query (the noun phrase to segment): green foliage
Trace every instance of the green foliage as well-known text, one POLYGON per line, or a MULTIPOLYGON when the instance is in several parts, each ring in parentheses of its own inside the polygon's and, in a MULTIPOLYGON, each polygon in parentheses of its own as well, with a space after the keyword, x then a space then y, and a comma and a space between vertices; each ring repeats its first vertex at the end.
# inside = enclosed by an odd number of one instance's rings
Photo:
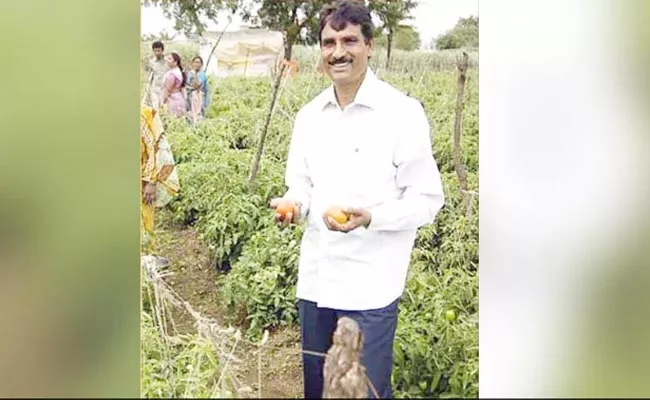
MULTIPOLYGON (((246 183, 252 157, 251 151, 233 149, 227 135, 222 136, 220 140, 200 139, 200 135, 218 134, 220 130, 211 130, 207 125, 203 131, 183 131, 173 137, 174 145, 179 142, 179 170, 183 191, 170 205, 176 222, 195 224, 202 238, 209 244, 215 267, 228 269, 240 254, 243 245, 250 235, 268 223, 267 206, 269 199, 279 194, 282 189, 280 184, 273 184, 283 175, 279 168, 270 163, 259 178, 265 184, 258 186, 258 191, 250 192, 246 183), (183 152, 188 142, 199 146, 193 148, 201 153, 183 152)), ((239 140, 231 136, 230 140, 239 140)))
POLYGON ((272 0, 256 0, 260 7, 257 15, 251 19, 268 28, 284 32, 285 46, 285 59, 291 59, 291 50, 293 45, 298 42, 312 44, 317 42, 317 35, 314 33, 317 28, 320 9, 328 1, 322 0, 299 1, 295 0, 278 1, 272 0), (305 40, 301 40, 300 34, 302 30, 306 31, 305 40))
POLYGON ((174 29, 183 32, 187 35, 194 33, 201 35, 205 30, 206 26, 205 21, 210 20, 215 21, 221 12, 227 10, 234 14, 239 10, 243 10, 243 3, 238 0, 213 0, 209 1, 195 0, 185 0, 181 1, 175 0, 143 0, 142 5, 146 7, 157 6, 161 7, 165 16, 175 22, 174 29))
POLYGON ((282 229, 273 224, 253 234, 247 243, 243 253, 228 276, 222 279, 222 297, 229 311, 229 317, 235 322, 244 323, 248 328, 246 332, 249 337, 259 338, 265 328, 281 326, 297 323, 298 319, 295 294, 297 279, 300 239, 302 235, 302 227, 298 226, 294 229, 282 229))
MULTIPOLYGON (((394 371, 393 378, 396 396, 407 398, 416 397, 435 397, 465 398, 478 397, 478 198, 474 198, 469 216, 461 196, 457 177, 452 173, 442 174, 446 202, 434 224, 423 227, 418 232, 405 292, 400 307, 399 323, 396 335, 394 371), (445 320, 445 313, 452 309, 457 317, 455 321, 445 320)), ((468 175, 468 187, 472 190, 478 189, 477 174, 471 171, 468 175)))
MULTIPOLYGON (((462 54, 462 50, 424 51, 406 51, 399 49, 393 49, 389 76, 399 76, 412 74, 418 78, 424 71, 428 72, 447 71, 456 71, 458 58, 462 54)), ((297 61, 300 66, 301 71, 315 71, 318 62, 320 58, 320 49, 316 46, 308 47, 310 46, 296 45, 293 51, 293 58, 297 61)), ((373 70, 378 71, 383 75, 386 70, 385 66, 387 55, 386 51, 375 51, 375 55, 369 60, 370 65, 373 70)), ((469 56, 468 65, 470 70, 475 70, 478 66, 478 51, 466 50, 469 56)), ((314 79, 323 80, 323 87, 328 83, 319 75, 311 77, 314 79)))
POLYGON ((478 397, 478 275, 457 269, 445 269, 441 275, 428 273, 430 267, 416 262, 411 268, 406 290, 401 303, 394 350, 395 357, 393 379, 396 397, 410 398, 421 397, 444 397, 457 398, 478 397), (446 310, 453 310, 457 316, 455 321, 449 321, 444 317, 446 310))
MULTIPOLYGON (((395 33, 393 45, 395 49, 398 49, 408 51, 412 51, 418 49, 421 44, 420 34, 412 26, 406 25, 399 25, 395 33)), ((387 47, 387 36, 384 34, 380 34, 375 37, 375 45, 381 47, 387 47)))
POLYGON ((471 17, 464 18, 460 18, 456 26, 464 28, 469 27, 478 28, 479 26, 479 18, 474 16, 469 16, 471 17))
POLYGON ((377 28, 387 33, 392 32, 396 32, 400 23, 404 21, 412 18, 411 11, 417 7, 418 3, 417 1, 409 0, 388 0, 384 1, 369 1, 368 6, 371 11, 381 22, 381 25, 377 28))
POLYGON ((467 18, 460 18, 456 25, 451 29, 434 40, 435 46, 438 50, 469 48, 473 48, 475 49, 479 47, 479 22, 478 17, 471 16, 467 18))
MULTIPOLYGON (((256 185, 251 191, 247 185, 254 150, 258 142, 266 109, 271 98, 272 83, 266 78, 229 78, 220 80, 208 112, 210 119, 193 128, 180 121, 166 121, 170 143, 178 161, 182 193, 170 205, 175 221, 194 225, 213 252, 215 264, 232 266, 232 271, 219 277, 220 296, 232 321, 244 327, 249 337, 256 338, 266 329, 296 323, 295 291, 299 250, 302 227, 282 230, 273 224, 268 200, 284 192, 284 170, 293 120, 297 111, 330 83, 322 75, 301 73, 283 87, 269 131, 256 185)), ((467 214, 453 166, 452 148, 456 98, 456 72, 411 67, 411 72, 383 72, 381 78, 423 102, 432 128, 432 150, 440 167, 447 200, 435 223, 419 230, 406 289, 400 308, 400 318, 395 347, 395 393, 401 397, 476 397, 478 380, 478 297, 478 196, 473 199, 471 212, 467 214), (445 312, 452 308, 458 317, 452 322, 444 318, 445 312)), ((477 71, 470 70, 467 84, 462 129, 463 160, 467 168, 469 190, 478 191, 478 96, 477 71)), ((395 65, 426 65, 416 57, 428 57, 428 53, 412 52, 407 61, 397 58, 395 65)))
POLYGON ((417 6, 418 2, 413 0, 387 0, 385 1, 369 1, 368 6, 372 13, 381 21, 381 25, 377 29, 384 33, 386 36, 387 57, 385 67, 389 68, 393 44, 401 22, 412 19, 411 11, 417 6))
MULTIPOLYGON (((429 272, 440 274, 448 269, 455 270, 462 270, 474 273, 478 268, 478 197, 472 197, 471 212, 467 215, 465 203, 460 195, 458 180, 454 172, 442 175, 446 201, 444 206, 437 217, 435 223, 422 228, 418 232, 416 243, 412 256, 412 261, 416 263, 422 263, 428 268, 429 272)), ((478 186, 476 173, 469 172, 468 177, 468 186, 470 190, 476 190, 478 186)))
POLYGON ((211 342, 197 335, 190 335, 176 336, 174 344, 167 343, 162 337, 150 314, 143 311, 141 315, 141 398, 212 398, 216 396, 220 398, 234 398, 233 391, 229 390, 222 391, 215 387, 220 374, 221 367, 211 342))
POLYGON ((171 19, 175 22, 174 29, 181 31, 188 35, 195 34, 202 35, 206 28, 205 20, 216 21, 219 14, 225 11, 230 12, 230 17, 239 14, 245 22, 250 22, 274 30, 283 32, 285 44, 285 58, 290 60, 292 46, 297 43, 312 44, 316 43, 318 38, 316 34, 320 9, 328 1, 324 0, 299 1, 295 0, 280 1, 270 0, 255 0, 251 1, 231 0, 202 1, 198 0, 186 1, 164 0, 143 0, 144 7, 160 6, 166 17, 171 19), (252 8, 257 8, 257 13, 252 12, 252 8), (303 30, 304 35, 300 35, 303 30))
MULTIPOLYGON (((311 0, 307 1, 291 0, 284 1, 268 0, 254 0, 247 2, 240 0, 227 0, 205 1, 145 0, 141 3, 146 7, 160 6, 165 16, 174 21, 174 29, 189 35, 195 34, 202 35, 206 28, 206 21, 216 21, 219 14, 225 11, 233 16, 238 13, 244 21, 271 29, 283 32, 285 48, 284 59, 291 59, 293 46, 297 44, 313 45, 319 42, 318 25, 321 9, 330 0, 311 0), (256 14, 251 10, 257 9, 256 14)), ((369 10, 382 22, 376 31, 385 33, 389 55, 395 41, 395 47, 407 50, 412 50, 419 47, 420 41, 419 35, 412 29, 401 27, 400 23, 412 18, 410 13, 418 5, 416 0, 390 0, 386 1, 368 1, 369 10)))

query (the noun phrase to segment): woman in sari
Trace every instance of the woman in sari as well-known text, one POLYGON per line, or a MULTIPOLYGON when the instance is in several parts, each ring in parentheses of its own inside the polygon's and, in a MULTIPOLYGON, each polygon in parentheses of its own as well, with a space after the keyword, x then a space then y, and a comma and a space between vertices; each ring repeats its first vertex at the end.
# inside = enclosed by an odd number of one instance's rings
POLYGON ((203 66, 203 61, 200 56, 196 56, 192 61, 192 71, 190 71, 188 75, 187 90, 188 95, 187 104, 187 109, 190 113, 190 117, 193 123, 202 117, 205 117, 205 114, 209 99, 206 73, 201 70, 203 66))
POLYGON ((185 114, 186 108, 185 97, 182 89, 186 86, 186 75, 182 67, 180 56, 177 53, 173 52, 167 56, 167 62, 170 69, 166 73, 165 77, 163 95, 163 102, 171 115, 177 117, 181 117, 185 114))
POLYGON ((172 197, 178 193, 180 189, 179 181, 172 152, 164 134, 163 125, 159 116, 152 107, 142 104, 141 109, 141 123, 140 128, 141 150, 141 188, 142 192, 141 205, 141 222, 143 250, 149 254, 153 254, 156 250, 155 246, 154 221, 155 208, 163 207, 168 204, 172 197))

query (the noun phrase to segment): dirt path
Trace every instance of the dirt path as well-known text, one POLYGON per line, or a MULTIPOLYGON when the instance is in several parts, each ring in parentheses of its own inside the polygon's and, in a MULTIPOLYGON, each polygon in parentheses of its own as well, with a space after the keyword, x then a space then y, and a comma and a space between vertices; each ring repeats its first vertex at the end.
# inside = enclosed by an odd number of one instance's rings
MULTIPOLYGON (((212 268, 207 249, 194 229, 174 227, 161 220, 161 228, 157 231, 160 254, 169 259, 172 276, 166 279, 177 293, 190 303, 195 310, 222 323, 224 312, 219 306, 219 289, 216 282, 217 272, 212 268)), ((262 354, 262 396, 266 398, 302 398, 302 372, 298 329, 294 328, 281 329, 271 334, 262 354)), ((248 346, 242 346, 235 356, 242 361, 236 367, 238 377, 244 385, 250 388, 246 397, 258 397, 258 379, 259 363, 257 350, 248 346)), ((179 332, 194 332, 194 319, 181 309, 174 312, 174 319, 179 332)))

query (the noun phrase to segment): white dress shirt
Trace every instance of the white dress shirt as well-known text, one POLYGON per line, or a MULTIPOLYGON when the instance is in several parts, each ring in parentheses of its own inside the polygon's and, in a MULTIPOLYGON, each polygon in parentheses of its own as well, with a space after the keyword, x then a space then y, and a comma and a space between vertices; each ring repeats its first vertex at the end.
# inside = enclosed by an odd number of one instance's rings
POLYGON ((301 244, 297 289, 297 298, 315 302, 321 307, 343 310, 365 310, 385 307, 402 295, 404 288, 417 228, 432 222, 444 203, 444 198, 440 176, 432 151, 429 123, 421 104, 380 79, 369 68, 352 104, 340 110, 332 85, 300 109, 295 118, 286 169, 287 191, 283 197, 302 203, 301 213, 307 224, 301 244), (332 205, 366 208, 372 214, 369 228, 361 227, 347 233, 330 231, 325 225, 321 215, 332 205))

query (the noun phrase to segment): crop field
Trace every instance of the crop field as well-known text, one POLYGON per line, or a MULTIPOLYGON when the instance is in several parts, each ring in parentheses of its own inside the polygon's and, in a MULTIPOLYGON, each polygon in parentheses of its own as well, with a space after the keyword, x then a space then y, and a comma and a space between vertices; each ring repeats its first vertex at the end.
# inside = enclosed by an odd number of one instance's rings
MULTIPOLYGON (((235 77, 211 79, 213 93, 206 120, 193 127, 183 120, 163 120, 178 166, 182 193, 156 215, 156 235, 160 254, 170 260, 169 273, 163 280, 192 310, 167 302, 164 331, 155 316, 164 304, 150 282, 143 282, 142 353, 142 396, 147 397, 283 397, 298 398, 302 396, 302 376, 295 293, 301 226, 285 230, 274 225, 268 200, 284 193, 284 171, 293 118, 299 109, 328 85, 328 79, 315 71, 317 52, 298 48, 295 53, 302 67, 299 75, 287 78, 282 84, 265 143, 258 176, 253 187, 248 186, 249 173, 271 100, 273 83, 270 77, 235 77), (223 329, 221 346, 199 334, 198 314, 211 319, 223 329)), ((473 56, 465 89, 462 125, 461 159, 467 169, 468 190, 475 193, 468 207, 463 200, 453 162, 453 145, 458 73, 455 67, 455 53, 444 56, 426 53, 396 51, 390 70, 385 70, 381 53, 371 64, 382 79, 423 102, 432 128, 432 151, 442 173, 446 202, 434 224, 419 229, 405 292, 401 301, 395 348, 393 383, 396 397, 478 397, 478 69, 473 56)), ((184 61, 191 57, 191 50, 181 49, 184 61)))

